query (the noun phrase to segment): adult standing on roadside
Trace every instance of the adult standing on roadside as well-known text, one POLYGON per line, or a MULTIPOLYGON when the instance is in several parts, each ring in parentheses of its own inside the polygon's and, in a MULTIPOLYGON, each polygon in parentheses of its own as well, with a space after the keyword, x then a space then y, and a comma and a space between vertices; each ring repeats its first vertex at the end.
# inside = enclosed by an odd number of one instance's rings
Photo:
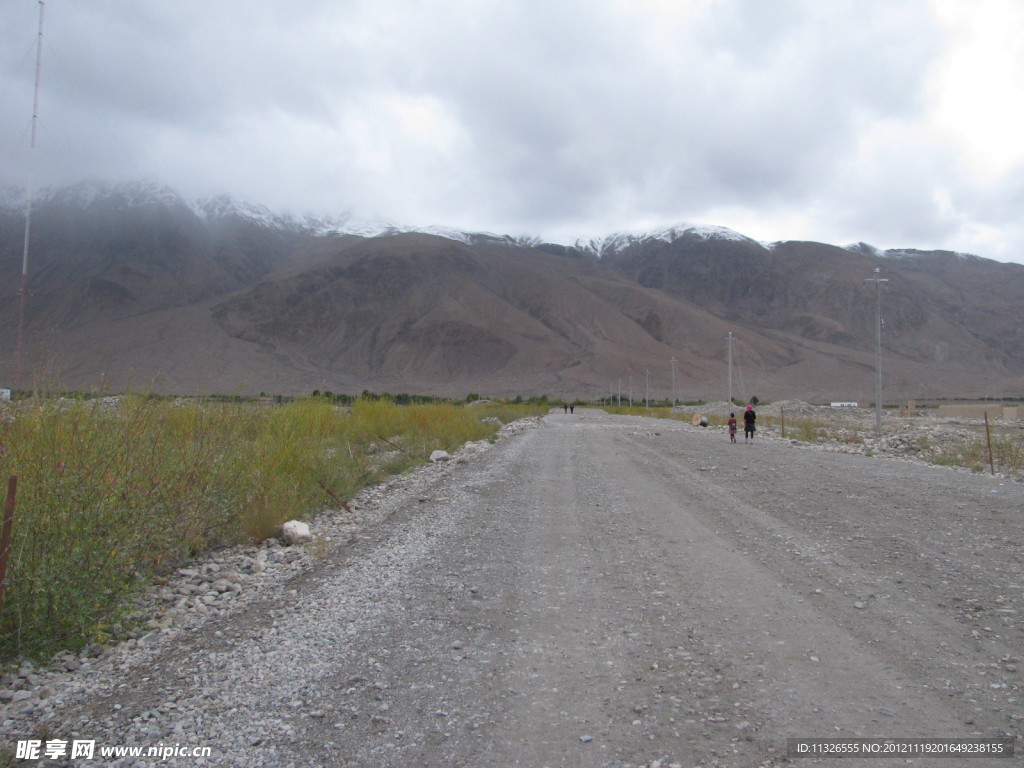
POLYGON ((756 413, 753 408, 753 406, 748 404, 743 415, 745 442, 752 441, 756 430, 756 413))

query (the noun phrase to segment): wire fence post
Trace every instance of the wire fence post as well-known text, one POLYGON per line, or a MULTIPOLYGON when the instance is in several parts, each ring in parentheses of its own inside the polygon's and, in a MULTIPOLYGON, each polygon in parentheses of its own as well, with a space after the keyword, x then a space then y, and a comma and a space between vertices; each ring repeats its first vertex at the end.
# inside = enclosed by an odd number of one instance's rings
POLYGON ((0 537, 0 608, 3 604, 6 588, 6 580, 9 554, 14 516, 17 482, 17 476, 13 475, 9 477, 2 530, 0 537))

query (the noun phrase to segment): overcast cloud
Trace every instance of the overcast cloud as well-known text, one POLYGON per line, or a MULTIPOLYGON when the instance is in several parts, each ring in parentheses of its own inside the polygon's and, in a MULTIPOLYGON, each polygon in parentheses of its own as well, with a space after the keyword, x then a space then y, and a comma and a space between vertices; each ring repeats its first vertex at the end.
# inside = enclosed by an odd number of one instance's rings
POLYGON ((563 240, 691 222, 724 225, 761 240, 812 239, 841 244, 863 240, 880 247, 945 248, 1024 263, 1024 42, 1024 3, 1014 0, 353 0, 47 0, 37 149, 29 148, 38 10, 37 0, 2 0, 0 15, 0 181, 20 185, 47 185, 90 179, 162 181, 189 196, 231 195, 285 212, 378 216, 413 226, 434 224, 563 240))

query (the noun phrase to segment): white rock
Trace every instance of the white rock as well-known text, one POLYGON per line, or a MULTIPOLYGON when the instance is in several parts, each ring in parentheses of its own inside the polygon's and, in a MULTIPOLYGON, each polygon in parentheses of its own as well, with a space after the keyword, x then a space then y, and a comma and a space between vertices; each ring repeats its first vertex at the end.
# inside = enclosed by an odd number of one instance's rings
POLYGON ((433 463, 450 460, 452 458, 448 452, 441 450, 436 450, 431 453, 429 460, 432 464, 433 463))
POLYGON ((293 520, 284 523, 282 527, 281 538, 290 545, 303 544, 312 540, 312 535, 309 526, 305 523, 293 520))

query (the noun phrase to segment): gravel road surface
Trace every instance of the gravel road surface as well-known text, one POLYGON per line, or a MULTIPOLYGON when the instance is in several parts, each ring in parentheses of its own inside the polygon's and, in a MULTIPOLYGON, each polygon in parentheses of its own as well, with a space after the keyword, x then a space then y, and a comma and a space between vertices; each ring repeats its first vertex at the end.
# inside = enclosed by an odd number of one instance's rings
POLYGON ((354 536, 339 536, 306 568, 187 631, 168 634, 128 658, 58 690, 48 738, 93 739, 105 744, 210 746, 209 758, 123 758, 112 765, 324 766, 617 767, 934 765, 1009 766, 1007 759, 852 759, 787 757, 787 738, 890 737, 1004 737, 1020 734, 1023 720, 1021 664, 1024 647, 1024 486, 997 478, 906 462, 814 450, 775 438, 731 445, 722 430, 579 409, 573 416, 558 413, 471 456, 423 470, 368 502, 354 536))

